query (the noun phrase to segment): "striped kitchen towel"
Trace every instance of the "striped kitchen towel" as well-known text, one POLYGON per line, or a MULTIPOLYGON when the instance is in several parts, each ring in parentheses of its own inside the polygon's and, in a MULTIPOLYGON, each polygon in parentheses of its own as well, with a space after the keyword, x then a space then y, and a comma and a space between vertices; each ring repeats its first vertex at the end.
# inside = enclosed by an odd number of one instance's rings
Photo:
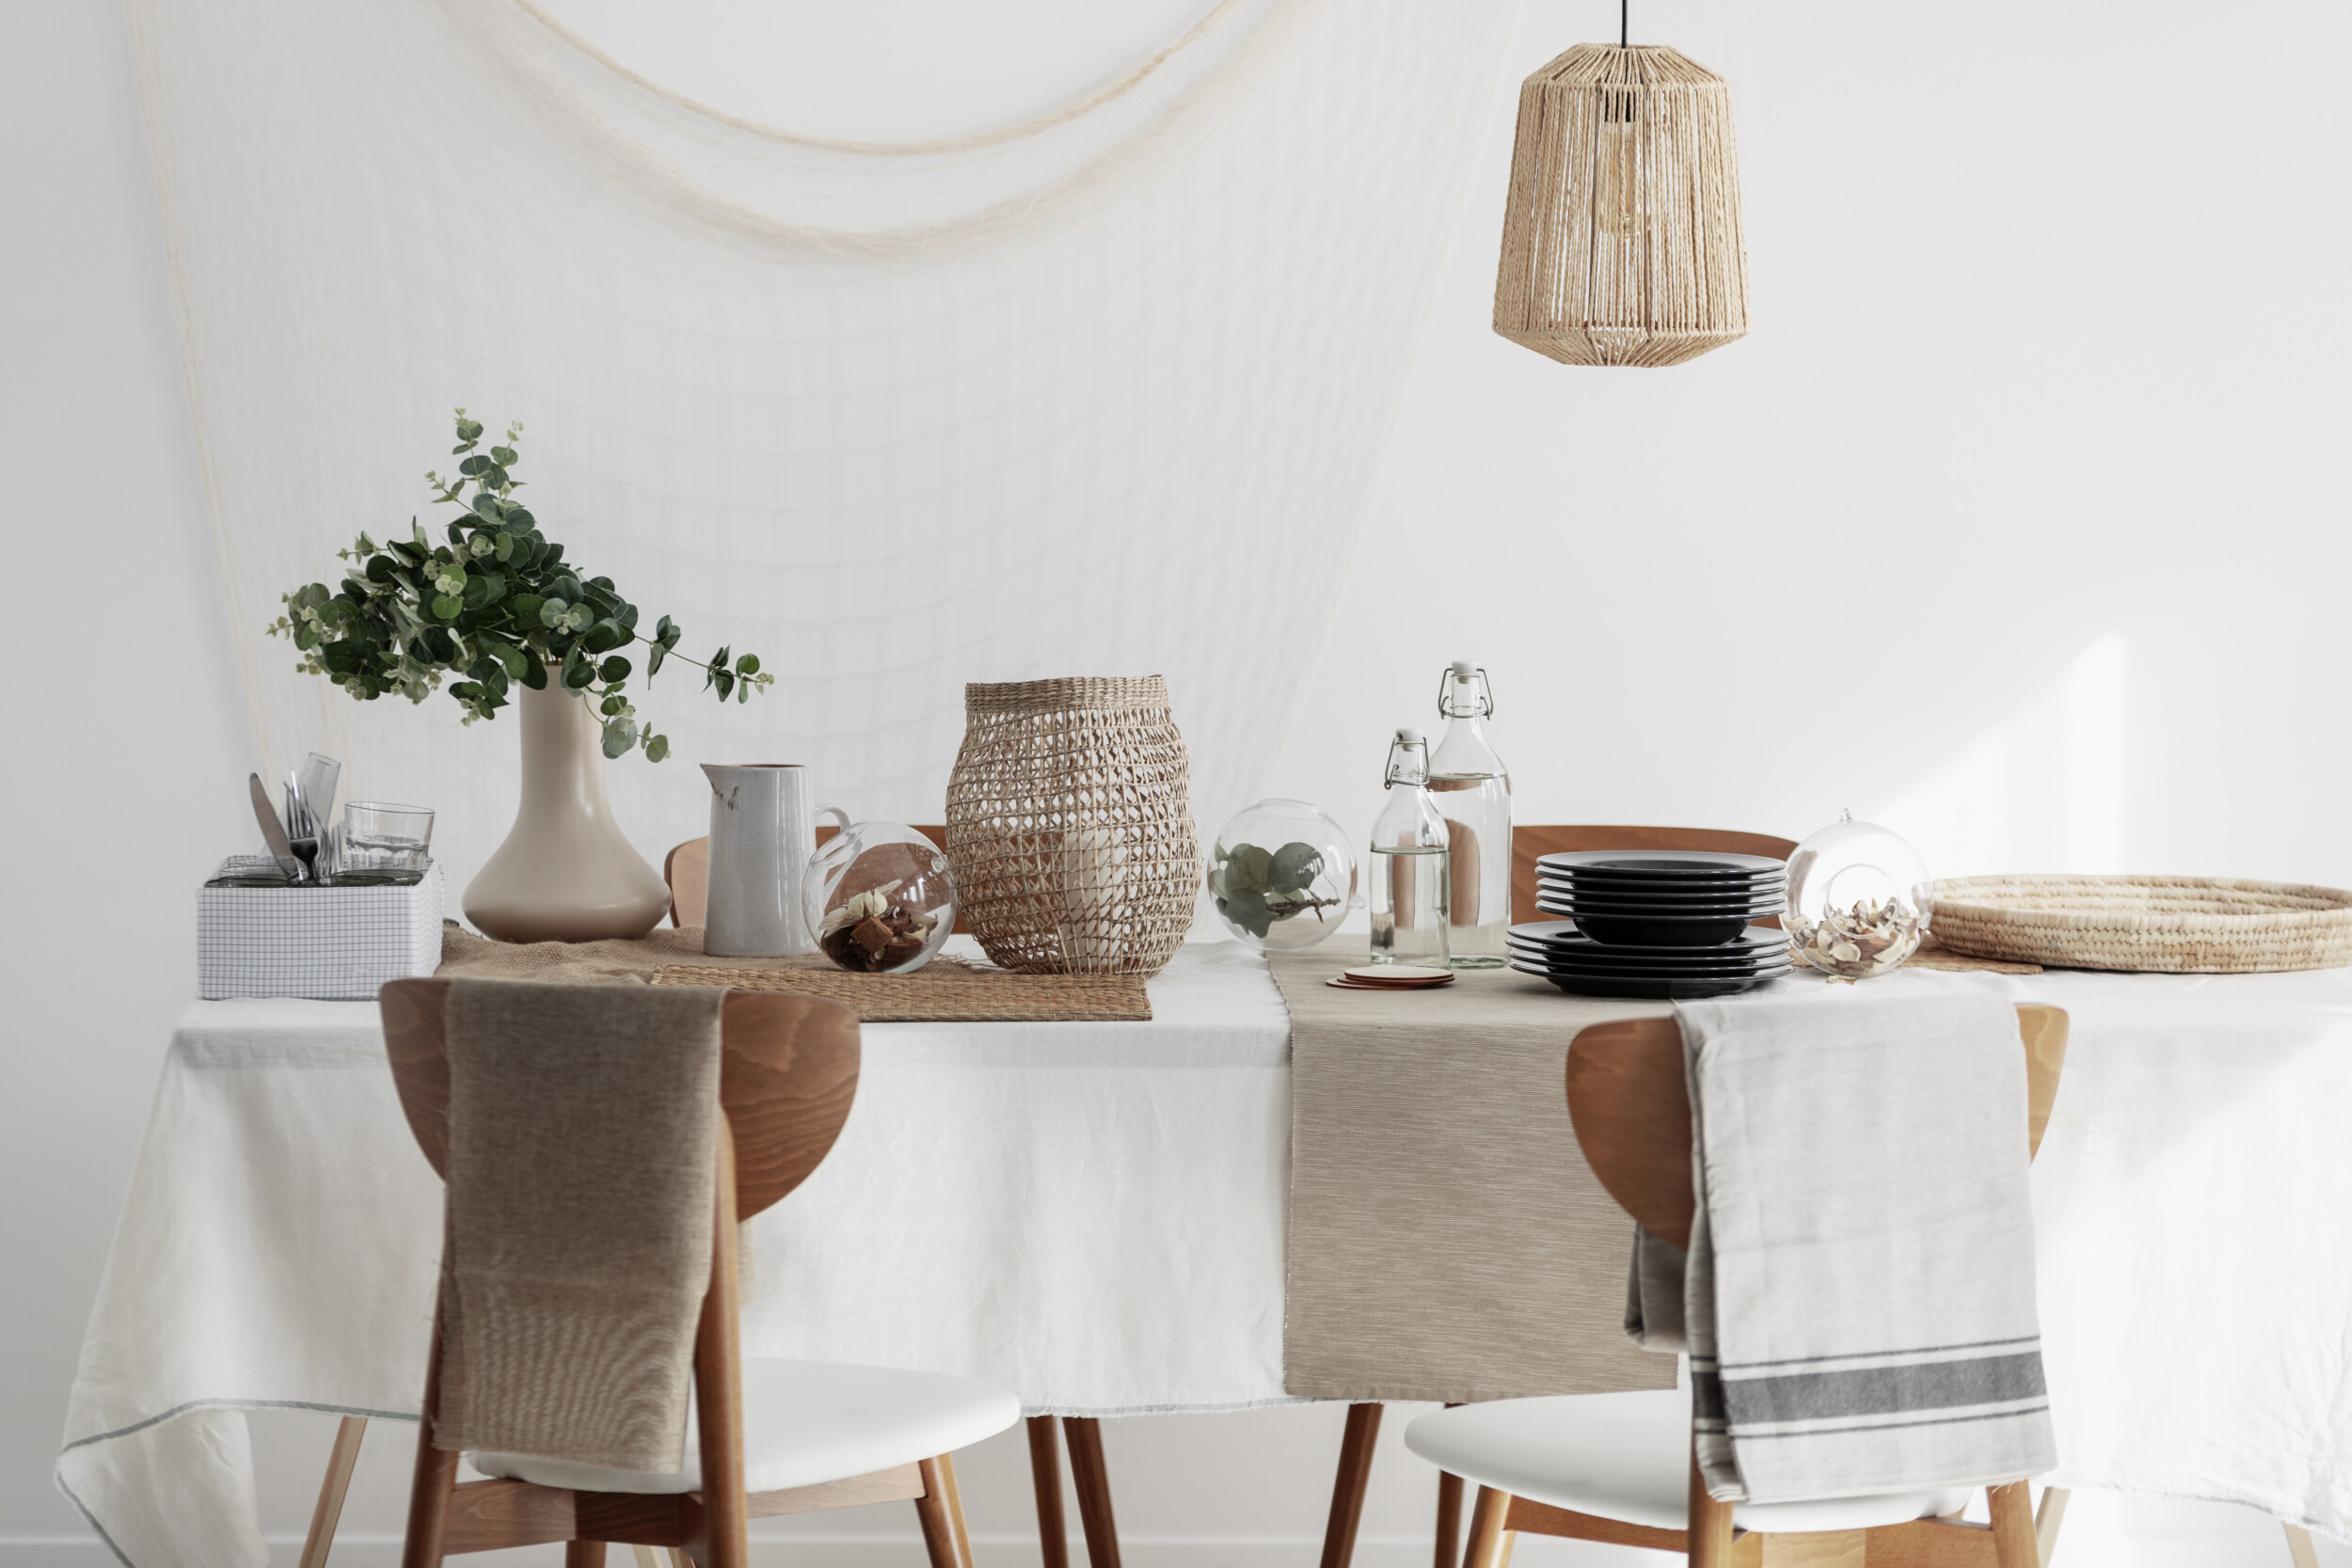
POLYGON ((1801 996, 1679 1005, 1693 1122, 1693 1179, 1699 1200, 1686 1257, 1646 1233, 1637 1239, 1628 1330, 1650 1347, 1689 1349, 1698 1462, 1712 1497, 1763 1503, 2015 1481, 2055 1465, 2036 1310, 2025 1062, 2013 1006, 1994 996, 1903 997, 1839 988, 1801 996))

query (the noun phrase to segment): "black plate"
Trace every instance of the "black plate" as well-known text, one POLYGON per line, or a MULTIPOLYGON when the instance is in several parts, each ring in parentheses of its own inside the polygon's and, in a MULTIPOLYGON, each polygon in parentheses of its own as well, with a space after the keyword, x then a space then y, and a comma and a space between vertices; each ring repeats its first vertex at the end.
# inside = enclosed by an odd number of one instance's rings
POLYGON ((1601 898, 1587 895, 1568 895, 1547 890, 1538 894, 1538 901, 1548 911, 1571 916, 1581 909, 1604 913, 1646 914, 1675 917, 1717 915, 1740 912, 1777 913, 1785 905, 1785 896, 1779 894, 1745 899, 1601 898))
POLYGON ((1529 974, 1598 975, 1622 978, 1660 978, 1731 979, 1769 977, 1790 973, 1794 966, 1787 961, 1743 964, 1740 963, 1696 962, 1686 965, 1642 962, 1628 962, 1617 964, 1555 961, 1546 961, 1522 953, 1514 956, 1512 966, 1529 974))
POLYGON ((1786 875, 1787 863, 1766 857, 1713 852, 1645 850, 1560 852, 1537 857, 1537 870, 1571 874, 1619 874, 1649 879, 1768 875, 1786 875))
MULTIPOLYGON (((1539 946, 1548 950, 1563 946, 1588 950, 1600 945, 1577 928, 1572 921, 1561 920, 1517 924, 1508 928, 1507 937, 1515 946, 1539 946)), ((1748 925, 1721 945, 1730 954, 1786 950, 1787 935, 1775 927, 1748 925)), ((1609 951, 1631 954, 1648 953, 1659 957, 1680 957, 1687 953, 1688 944, 1609 944, 1609 951)))
POLYGON ((1766 977, 1728 979, 1667 979, 1624 978, 1602 975, 1544 974, 1537 977, 1548 979, 1565 993, 1588 996, 1658 1000, 1692 1000, 1740 993, 1763 983, 1766 977))
POLYGON ((1508 949, 1513 959, 1546 968, 1597 969, 1629 973, 1645 973, 1661 969, 1680 971, 1700 967, 1727 971, 1743 971, 1792 962, 1786 949, 1749 949, 1737 946, 1695 947, 1640 952, 1590 942, 1580 945, 1557 944, 1543 946, 1515 943, 1508 949))
POLYGON ((1542 889, 1608 896, 1740 897, 1782 892, 1788 885, 1786 878, 1698 879, 1693 877, 1660 879, 1574 878, 1538 874, 1535 884, 1542 889))

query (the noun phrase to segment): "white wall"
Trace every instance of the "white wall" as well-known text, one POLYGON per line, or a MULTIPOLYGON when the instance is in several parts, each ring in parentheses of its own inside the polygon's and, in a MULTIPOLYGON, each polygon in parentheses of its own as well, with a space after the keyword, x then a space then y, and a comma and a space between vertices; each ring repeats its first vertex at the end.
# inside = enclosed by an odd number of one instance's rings
MULTIPOLYGON (((1641 7, 1636 26, 1729 73, 1737 90, 1758 330, 1749 341, 1666 372, 1567 371, 1492 337, 1486 325, 1516 77, 1611 21, 1605 6, 1527 0, 1364 541, 1269 788, 1326 801, 1357 832, 1369 823, 1388 729, 1426 720, 1436 669, 1458 653, 1493 671, 1522 819, 1710 823, 1800 834, 1849 805, 1912 832, 1938 870, 2085 866, 2204 870, 2352 883, 2352 845, 2335 826, 2344 534, 2344 182, 2346 12, 2316 0, 2215 10, 2173 5, 1744 8, 1715 0, 1641 7)), ((252 746, 231 681, 123 21, 111 0, 22 0, 0 15, 1 457, 19 675, 5 789, 18 895, 9 902, 0 1351, 0 1562, 101 1561, 47 1478, 79 1335, 167 1028, 192 980, 189 886, 247 827, 236 785, 252 746)), ((1114 1422, 1107 1437, 1131 1557, 1141 1568, 1307 1561, 1322 1523, 1336 1410, 1114 1422)), ((2083 1497, 2069 1520, 2070 1563, 2279 1563, 2276 1530, 2236 1510, 2083 1497)), ((268 1529, 297 1539, 330 1422, 289 1415, 256 1423, 268 1529)), ((1395 1449, 1396 1412, 1365 1525, 1367 1564, 1422 1561, 1430 1472, 1395 1449)), ((985 1561, 1011 1561, 1029 1525, 1017 1436, 973 1455, 964 1485, 985 1561)), ((383 1428, 369 1448, 339 1562, 390 1561, 407 1432, 383 1428)), ((910 1521, 897 1509, 811 1521, 800 1560, 917 1562, 910 1521)))

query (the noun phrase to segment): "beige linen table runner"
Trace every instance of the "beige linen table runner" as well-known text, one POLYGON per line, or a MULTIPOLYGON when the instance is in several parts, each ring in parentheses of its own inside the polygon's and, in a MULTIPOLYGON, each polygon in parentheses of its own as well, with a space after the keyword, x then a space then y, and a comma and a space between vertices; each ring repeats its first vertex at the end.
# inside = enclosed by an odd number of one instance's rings
POLYGON ((1634 1226, 1588 1171, 1565 1105, 1565 1055, 1576 1031, 1588 1023, 1669 1012, 1667 1005, 1569 998, 1545 981, 1508 970, 1465 971, 1442 990, 1398 993, 1333 990, 1324 982, 1366 956, 1338 940, 1305 954, 1268 956, 1292 1021, 1293 1132, 1284 1382, 1292 1395, 1334 1399, 1466 1402, 1531 1395, 1672 1387, 1676 1359, 1636 1348, 1625 1337, 1626 1261, 1634 1226))
POLYGON ((451 1086, 446 1223, 441 1294, 443 1361, 435 1443, 444 1449, 525 1453, 636 1471, 671 1472, 680 1468, 695 1333, 710 1272, 723 990, 544 985, 457 979, 444 1009, 451 1086))

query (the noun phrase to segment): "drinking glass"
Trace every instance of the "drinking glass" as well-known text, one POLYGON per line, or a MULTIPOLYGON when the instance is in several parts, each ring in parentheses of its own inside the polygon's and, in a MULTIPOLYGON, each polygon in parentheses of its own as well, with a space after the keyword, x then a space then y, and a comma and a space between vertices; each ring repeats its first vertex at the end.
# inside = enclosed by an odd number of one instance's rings
POLYGON ((428 850, 435 814, 431 809, 391 803, 353 801, 346 805, 334 876, 338 882, 415 881, 429 865, 428 850))

